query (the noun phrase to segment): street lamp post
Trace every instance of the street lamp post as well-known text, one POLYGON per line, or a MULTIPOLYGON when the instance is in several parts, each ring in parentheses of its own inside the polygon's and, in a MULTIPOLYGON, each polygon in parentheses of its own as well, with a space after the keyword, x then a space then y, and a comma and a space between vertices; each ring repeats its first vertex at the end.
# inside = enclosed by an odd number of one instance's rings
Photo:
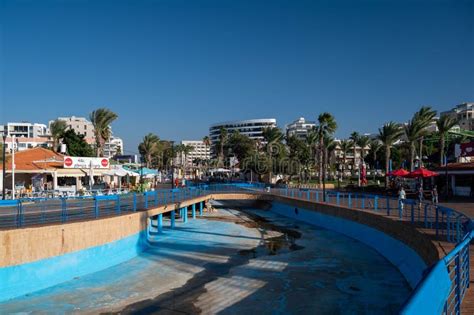
POLYGON ((8 131, 7 129, 7 125, 4 126, 3 135, 3 148, 2 159, 3 163, 2 183, 2 200, 5 200, 5 191, 6 171, 6 140, 8 131))
POLYGON ((171 171, 172 175, 171 180, 172 189, 174 189, 175 188, 174 183, 174 141, 170 141, 171 145, 171 171))

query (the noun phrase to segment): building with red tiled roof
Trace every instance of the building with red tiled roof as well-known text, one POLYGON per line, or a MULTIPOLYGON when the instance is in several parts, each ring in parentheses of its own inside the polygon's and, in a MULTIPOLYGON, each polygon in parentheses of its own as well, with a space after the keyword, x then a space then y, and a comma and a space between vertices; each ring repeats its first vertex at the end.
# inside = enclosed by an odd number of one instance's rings
MULTIPOLYGON (((32 191, 57 190, 73 191, 75 192, 88 183, 89 169, 76 169, 64 168, 64 155, 45 148, 38 147, 27 150, 16 152, 14 158, 15 163, 14 173, 16 190, 23 189, 32 191)), ((12 156, 10 153, 6 158, 5 166, 6 170, 5 189, 12 190, 12 156)), ((94 176, 102 176, 102 170, 94 170, 94 176)), ((0 186, 2 186, 2 179, 0 176, 0 186)))

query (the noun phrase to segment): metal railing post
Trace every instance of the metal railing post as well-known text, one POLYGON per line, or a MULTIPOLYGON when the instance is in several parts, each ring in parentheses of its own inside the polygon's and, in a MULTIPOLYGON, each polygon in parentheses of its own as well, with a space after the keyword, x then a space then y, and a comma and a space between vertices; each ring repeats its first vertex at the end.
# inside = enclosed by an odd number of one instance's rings
POLYGON ((67 212, 66 198, 64 197, 62 198, 61 199, 61 222, 63 223, 67 221, 67 212))
POLYGON ((22 227, 24 223, 23 206, 21 201, 19 200, 17 204, 17 227, 22 227))
POLYGON ((116 200, 116 210, 117 214, 120 214, 121 212, 121 208, 120 195, 117 195, 116 200))
POLYGON ((136 212, 137 208, 137 194, 135 193, 133 193, 133 211, 136 212))
POLYGON ((94 204, 95 214, 95 218, 98 218, 99 216, 99 202, 97 198, 94 198, 94 204))

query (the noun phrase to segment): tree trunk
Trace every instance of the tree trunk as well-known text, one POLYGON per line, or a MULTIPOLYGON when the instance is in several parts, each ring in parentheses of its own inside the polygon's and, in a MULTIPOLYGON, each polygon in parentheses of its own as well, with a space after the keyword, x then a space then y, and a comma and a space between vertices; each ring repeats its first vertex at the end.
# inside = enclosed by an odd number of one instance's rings
POLYGON ((269 160, 268 164, 269 170, 268 175, 269 173, 269 184, 273 183, 272 182, 272 167, 273 165, 272 160, 271 149, 270 144, 267 144, 267 153, 269 160))
POLYGON ((389 171, 390 157, 390 146, 386 146, 386 162, 385 160, 386 168, 385 166, 386 171, 385 184, 385 188, 387 189, 389 182, 389 177, 387 175, 389 171))
POLYGON ((410 171, 414 171, 414 167, 415 153, 415 144, 416 143, 412 142, 410 144, 410 171))
POLYGON ((423 153, 422 149, 423 147, 423 135, 420 139, 419 145, 419 149, 420 167, 422 167, 423 153))
POLYGON ((318 176, 319 178, 319 184, 321 187, 323 180, 323 145, 324 145, 322 137, 321 136, 319 147, 319 168, 318 176))
POLYGON ((445 139, 444 134, 441 134, 440 145, 440 166, 444 166, 445 143, 445 139))

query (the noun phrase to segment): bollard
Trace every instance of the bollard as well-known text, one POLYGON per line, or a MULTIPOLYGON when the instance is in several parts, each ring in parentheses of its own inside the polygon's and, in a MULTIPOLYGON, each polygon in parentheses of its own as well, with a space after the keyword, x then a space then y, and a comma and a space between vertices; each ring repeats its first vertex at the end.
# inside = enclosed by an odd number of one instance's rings
POLYGON ((376 194, 374 197, 374 210, 378 212, 378 197, 376 194))
POLYGON ((200 216, 204 215, 203 214, 203 201, 200 202, 200 207, 199 212, 200 210, 200 216))
POLYGON ((196 217, 196 206, 195 202, 192 206, 192 218, 195 219, 196 217))
POLYGON ((188 218, 187 211, 188 213, 187 209, 188 211, 187 207, 183 207, 185 208, 182 208, 183 214, 183 222, 186 223, 187 223, 188 218))
POLYGON ((336 203, 338 207, 340 204, 340 194, 338 191, 336 194, 336 203))
POLYGON ((147 209, 148 209, 148 196, 146 192, 143 194, 145 199, 144 202, 144 208, 147 209))
POLYGON ((348 207, 351 208, 352 206, 352 200, 351 193, 349 193, 348 196, 348 207))

